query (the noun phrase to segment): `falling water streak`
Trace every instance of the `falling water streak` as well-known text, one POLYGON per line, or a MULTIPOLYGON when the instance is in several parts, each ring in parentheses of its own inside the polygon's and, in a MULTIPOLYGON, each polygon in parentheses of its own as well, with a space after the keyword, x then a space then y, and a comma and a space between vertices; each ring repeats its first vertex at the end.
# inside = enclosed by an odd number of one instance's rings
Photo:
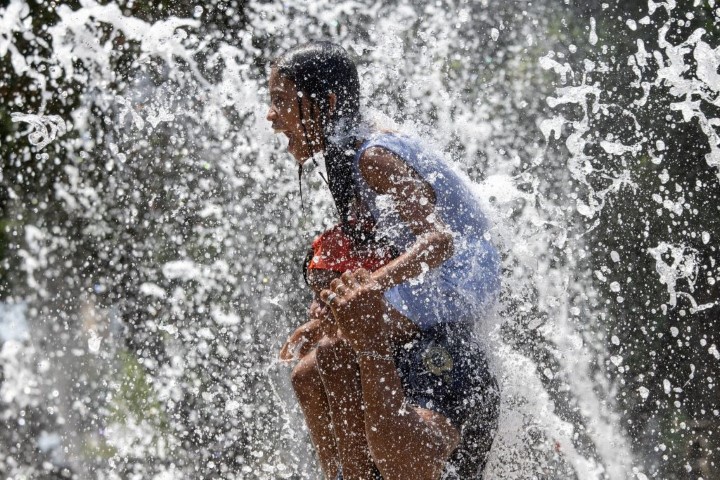
MULTIPOLYGON (((720 76, 716 73, 720 65, 720 46, 714 49, 701 39, 707 32, 701 28, 697 29, 684 41, 676 45, 669 42, 666 38, 674 20, 672 14, 677 5, 673 2, 650 3, 648 15, 637 22, 646 26, 659 8, 664 8, 670 17, 658 30, 658 45, 662 50, 649 54, 641 40, 637 41, 638 52, 628 58, 628 64, 632 66, 637 77, 631 84, 643 90, 643 97, 633 101, 634 107, 651 108, 648 99, 653 88, 669 88, 669 94, 679 100, 671 105, 671 109, 681 113, 684 122, 689 123, 696 119, 707 140, 710 152, 704 157, 710 167, 718 170, 716 174, 720 180, 720 137, 717 130, 718 121, 702 111, 703 102, 709 105, 716 104, 719 97, 720 76), (691 53, 698 65, 694 76, 689 76, 685 57, 691 53), (651 82, 644 75, 654 75, 651 82), (656 70, 650 67, 654 59, 656 70)), ((608 194, 618 192, 623 188, 637 188, 626 169, 619 176, 612 178, 611 186, 602 190, 594 190, 588 178, 600 175, 591 164, 585 150, 594 131, 590 111, 607 110, 613 107, 622 109, 622 113, 631 117, 638 131, 640 127, 633 113, 621 105, 600 102, 601 92, 597 85, 587 81, 587 74, 596 69, 607 71, 608 65, 585 61, 585 71, 579 84, 556 89, 558 96, 548 98, 548 106, 577 105, 583 110, 583 118, 579 121, 571 121, 560 115, 542 122, 541 129, 547 140, 552 136, 557 140, 563 126, 570 125, 573 131, 565 142, 570 153, 569 168, 573 177, 588 188, 588 203, 577 200, 577 211, 591 219, 603 208, 608 194)), ((670 296, 668 305, 675 306, 677 302, 676 282, 681 279, 688 280, 688 288, 692 291, 697 268, 692 250, 683 245, 669 245, 661 240, 657 247, 648 249, 648 254, 655 259, 660 282, 666 285, 670 296), (673 265, 667 265, 661 256, 672 251, 673 265)), ((663 152, 663 139, 641 138, 636 144, 628 145, 605 141, 600 142, 603 149, 610 155, 634 157, 655 140, 657 150, 663 152)), ((683 213, 683 201, 673 202, 654 195, 655 200, 669 210, 677 214, 683 213)), ((551 60, 540 65, 561 75, 564 83, 566 74, 570 67, 551 60)), ((710 308, 712 304, 697 305, 690 292, 680 292, 689 298, 695 310, 710 308)), ((652 163, 660 164, 664 159, 661 153, 652 163)))
MULTIPOLYGON (((704 135, 708 152, 705 156, 706 163, 720 179, 718 120, 708 115, 706 107, 717 103, 719 79, 717 72, 720 61, 720 47, 714 48, 702 40, 707 31, 699 27, 682 41, 670 42, 667 37, 674 28, 676 2, 656 3, 649 1, 648 16, 636 20, 628 19, 625 24, 633 33, 641 26, 660 24, 656 37, 659 50, 648 52, 642 39, 636 40, 637 52, 626 59, 618 59, 618 63, 626 61, 636 76, 629 79, 628 85, 643 92, 642 97, 630 101, 605 94, 602 88, 602 75, 610 71, 615 60, 611 55, 599 55, 596 61, 585 60, 580 77, 574 75, 569 64, 555 61, 553 51, 541 65, 545 69, 554 71, 563 85, 547 100, 550 107, 573 105, 583 112, 581 119, 560 115, 542 120, 541 129, 548 142, 560 139, 561 130, 567 127, 571 131, 564 139, 569 154, 568 167, 573 179, 585 187, 587 201, 577 198, 576 211, 589 219, 598 218, 607 198, 612 198, 624 188, 638 189, 626 164, 637 163, 640 155, 648 155, 653 164, 660 165, 666 158, 665 138, 641 128, 636 117, 653 111, 658 92, 666 92, 670 99, 670 110, 678 111, 683 119, 672 118, 679 123, 690 124, 695 121, 704 135), (622 160, 623 169, 613 175, 592 165, 598 160, 587 155, 588 147, 604 137, 604 133, 594 120, 598 112, 616 111, 634 123, 637 143, 602 140, 598 144, 608 155, 622 160), (608 188, 597 188, 598 179, 611 182, 608 188), (669 17, 659 22, 659 12, 664 11, 669 17), (691 55, 696 64, 694 70, 687 60, 691 55)), ((688 245, 667 242, 662 237, 655 240, 657 246, 648 248, 646 253, 654 259, 658 282, 666 287, 669 299, 660 305, 663 315, 677 305, 680 297, 688 301, 690 314, 716 307, 717 301, 699 305, 693 296, 700 266, 698 251, 688 245)), ((653 200, 658 204, 657 216, 666 210, 679 217, 689 207, 681 193, 675 200, 654 193, 653 200)), ((594 18, 591 22, 591 45, 597 44, 594 18)), ((659 176, 663 185, 671 179, 665 169, 659 176)), ((643 400, 647 399, 649 390, 641 384, 639 391, 643 400)), ((623 362, 622 356, 609 358, 617 368, 623 362)), ((616 281, 609 286, 612 292, 620 292, 622 287, 616 281)), ((647 478, 638 467, 631 469, 640 478, 647 478)), ((710 234, 702 232, 702 242, 706 245, 710 234)), ((607 281, 601 271, 595 271, 596 276, 602 281, 607 281)), ((671 391, 671 383, 665 379, 665 392, 671 391)), ((671 327, 672 337, 678 336, 678 328, 671 327)), ((613 251, 615 263, 619 261, 618 253, 613 251)), ((620 293, 616 301, 624 301, 620 293)), ((691 19, 693 14, 687 13, 686 18, 691 19)), ((615 336, 614 345, 620 345, 615 336)), ((597 219, 592 228, 599 224, 597 219)))

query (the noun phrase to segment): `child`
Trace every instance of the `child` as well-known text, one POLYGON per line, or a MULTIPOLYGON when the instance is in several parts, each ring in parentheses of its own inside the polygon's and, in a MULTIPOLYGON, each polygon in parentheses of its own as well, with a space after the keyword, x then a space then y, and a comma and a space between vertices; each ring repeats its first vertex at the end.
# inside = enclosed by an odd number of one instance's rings
MULTIPOLYGON (((371 243, 359 246, 337 225, 327 230, 315 239, 303 265, 305 281, 313 291, 313 301, 309 309, 309 320, 292 334, 279 353, 282 360, 300 360, 292 372, 292 382, 327 479, 341 479, 340 459, 344 456, 338 450, 338 436, 344 433, 335 430, 330 413, 331 405, 326 392, 316 358, 316 347, 341 335, 329 309, 319 298, 320 292, 344 272, 363 268, 372 272, 382 267, 395 257, 388 248, 371 243)), ((444 404, 435 406, 458 409, 457 403, 463 403, 463 394, 472 391, 484 391, 485 401, 469 407, 482 413, 464 424, 464 445, 454 455, 454 465, 465 465, 472 470, 485 462, 469 459, 477 451, 486 452, 490 446, 497 420, 497 386, 487 390, 487 385, 495 385, 483 360, 479 362, 457 352, 467 349, 470 345, 450 339, 442 329, 431 329, 415 337, 395 354, 395 360, 408 400, 415 404, 424 405, 434 396, 427 397, 426 392, 434 390, 444 404), (458 365, 453 365, 452 357, 458 365)), ((364 458, 370 478, 382 479, 368 451, 357 445, 357 455, 364 458)), ((461 478, 475 478, 475 474, 464 472, 462 467, 457 472, 461 478)))
MULTIPOLYGON (((340 459, 336 440, 337 436, 330 415, 330 405, 323 386, 315 355, 317 345, 324 340, 334 339, 340 335, 330 310, 320 299, 320 292, 329 287, 330 283, 344 272, 364 268, 373 272, 394 258, 389 250, 375 244, 358 245, 337 225, 322 233, 314 240, 303 265, 303 276, 313 292, 313 300, 308 311, 309 320, 293 332, 280 351, 280 358, 285 361, 300 360, 292 372, 292 383, 302 409, 323 470, 327 479, 341 478, 340 459)), ((359 455, 364 456, 368 467, 376 478, 381 478, 374 466, 368 451, 358 451, 359 455)))
POLYGON ((328 307, 320 301, 319 295, 322 290, 328 288, 332 280, 339 277, 344 271, 352 271, 363 268, 373 272, 394 258, 388 249, 377 245, 368 244, 359 246, 337 225, 327 230, 315 238, 303 264, 303 274, 305 281, 313 292, 313 300, 308 310, 309 321, 296 330, 281 349, 280 357, 283 361, 303 358, 323 336, 334 337, 336 333, 336 328, 328 307))
MULTIPOLYGON (((404 478, 437 479, 452 468, 463 479, 481 477, 497 423, 499 392, 473 328, 494 303, 500 290, 501 257, 491 241, 489 222, 471 189, 443 158, 415 137, 375 129, 360 110, 360 80, 355 63, 341 46, 327 42, 315 42, 295 47, 273 61, 268 82, 271 103, 266 117, 275 131, 288 137, 288 150, 300 166, 320 152, 324 155, 328 185, 345 232, 352 231, 352 222, 362 219, 372 225, 371 238, 386 238, 398 256, 377 270, 362 268, 344 273, 319 295, 331 311, 331 318, 318 302, 311 310, 321 315, 318 324, 336 323, 334 338, 322 338, 293 371, 293 383, 328 478, 333 478, 340 469, 347 478, 372 478, 376 466, 387 480, 404 478)), ((302 331, 289 343, 303 353, 298 338, 312 344, 323 328, 315 328, 310 338, 302 331)))

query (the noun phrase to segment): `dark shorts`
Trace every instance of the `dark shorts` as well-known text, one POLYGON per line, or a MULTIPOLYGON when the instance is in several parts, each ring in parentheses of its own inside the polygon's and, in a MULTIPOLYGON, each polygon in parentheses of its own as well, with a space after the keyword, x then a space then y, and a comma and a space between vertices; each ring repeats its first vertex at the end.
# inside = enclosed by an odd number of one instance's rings
MULTIPOLYGON (((484 353, 466 324, 440 324, 423 331, 420 337, 398 348, 395 354, 396 363, 403 385, 406 398, 410 404, 436 411, 446 416, 460 432, 461 438, 459 446, 449 459, 446 469, 446 478, 468 480, 481 479, 489 451, 497 429, 499 410, 499 390, 495 379, 490 372, 484 353)), ((374 479, 383 480, 377 469, 374 473, 374 479)), ((337 478, 342 479, 341 472, 337 478)))
POLYGON ((423 331, 421 337, 399 348, 396 353, 396 363, 408 401, 412 404, 441 413, 447 417, 461 433, 461 443, 450 459, 447 471, 451 478, 471 479, 482 478, 482 474, 497 427, 499 408, 499 388, 489 369, 484 353, 472 334, 469 326, 457 323, 438 324, 423 331))

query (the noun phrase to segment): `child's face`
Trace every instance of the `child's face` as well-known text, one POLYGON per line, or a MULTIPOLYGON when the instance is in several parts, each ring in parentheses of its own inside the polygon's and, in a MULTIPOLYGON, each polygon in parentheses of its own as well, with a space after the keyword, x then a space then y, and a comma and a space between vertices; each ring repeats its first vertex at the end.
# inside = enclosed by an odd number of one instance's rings
POLYGON ((311 289, 316 297, 319 297, 321 290, 329 288, 331 281, 340 276, 340 273, 335 271, 318 269, 308 269, 307 274, 307 279, 311 289))

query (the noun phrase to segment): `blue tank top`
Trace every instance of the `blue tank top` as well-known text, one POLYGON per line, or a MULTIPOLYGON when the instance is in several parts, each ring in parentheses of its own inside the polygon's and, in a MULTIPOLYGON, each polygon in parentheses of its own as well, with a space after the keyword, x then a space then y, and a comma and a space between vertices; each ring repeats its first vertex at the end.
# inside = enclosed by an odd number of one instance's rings
POLYGON ((393 288, 386 292, 386 298, 391 304, 422 328, 428 328, 438 323, 474 320, 499 289, 500 260, 496 250, 486 237, 488 223, 478 201, 471 191, 468 184, 438 155, 422 146, 418 140, 396 133, 377 133, 366 140, 356 153, 353 164, 353 176, 358 207, 368 213, 375 223, 376 234, 379 240, 388 242, 403 253, 415 242, 416 237, 399 216, 389 196, 379 195, 371 189, 360 172, 359 161, 366 149, 373 147, 378 147, 388 150, 403 160, 431 186, 435 194, 435 213, 452 232, 454 239, 454 255, 438 267, 393 288))

